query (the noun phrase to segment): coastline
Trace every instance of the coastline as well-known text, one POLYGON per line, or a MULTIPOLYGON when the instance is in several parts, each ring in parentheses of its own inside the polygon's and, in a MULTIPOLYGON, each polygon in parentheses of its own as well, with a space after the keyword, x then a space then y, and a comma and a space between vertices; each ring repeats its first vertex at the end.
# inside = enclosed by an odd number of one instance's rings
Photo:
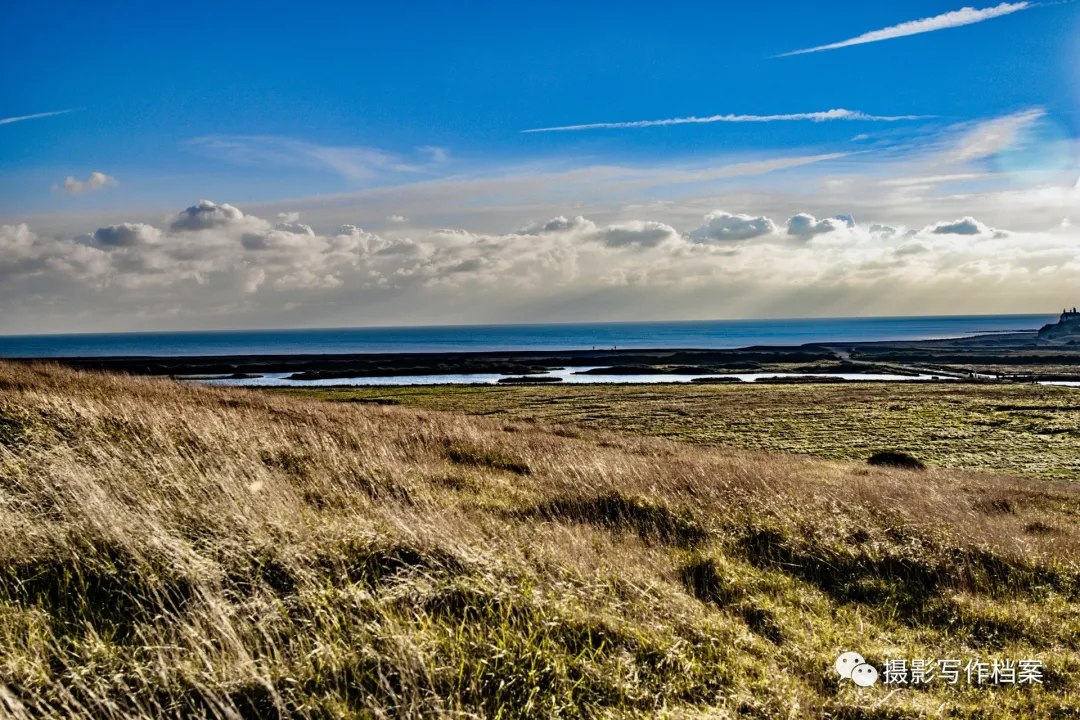
POLYGON ((846 343, 920 341, 930 339, 962 339, 987 333, 1010 334, 1019 331, 1033 331, 1053 319, 1048 315, 983 315, 979 316, 936 316, 685 321, 593 322, 516 325, 428 326, 216 331, 166 331, 90 334, 0 336, 0 357, 44 358, 135 357, 217 357, 461 353, 576 352, 614 350, 631 350, 649 353, 659 350, 725 350, 846 343))
POLYGON ((8 358, 9 363, 49 362, 79 369, 204 380, 256 378, 265 374, 290 373, 288 380, 313 381, 482 374, 526 378, 534 375, 538 381, 553 370, 581 368, 581 374, 620 376, 692 376, 768 372, 818 377, 871 374, 906 375, 932 374, 957 379, 1080 382, 1080 346, 1042 343, 1035 331, 1025 332, 991 332, 966 336, 918 340, 825 342, 796 345, 758 345, 732 349, 682 348, 543 350, 306 354, 302 353, 217 355, 135 356, 95 356, 8 358))

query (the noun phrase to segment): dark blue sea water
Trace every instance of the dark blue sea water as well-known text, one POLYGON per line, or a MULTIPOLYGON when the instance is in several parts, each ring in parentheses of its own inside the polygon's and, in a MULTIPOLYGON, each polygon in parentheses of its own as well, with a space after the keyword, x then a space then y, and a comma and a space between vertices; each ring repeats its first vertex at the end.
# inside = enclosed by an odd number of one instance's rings
POLYGON ((330 329, 0 336, 0 357, 176 356, 197 355, 314 354, 529 350, 684 348, 722 349, 761 345, 799 345, 803 343, 895 340, 957 337, 983 332, 1033 330, 1058 319, 1051 315, 999 315, 995 316, 966 316, 656 322, 330 329))

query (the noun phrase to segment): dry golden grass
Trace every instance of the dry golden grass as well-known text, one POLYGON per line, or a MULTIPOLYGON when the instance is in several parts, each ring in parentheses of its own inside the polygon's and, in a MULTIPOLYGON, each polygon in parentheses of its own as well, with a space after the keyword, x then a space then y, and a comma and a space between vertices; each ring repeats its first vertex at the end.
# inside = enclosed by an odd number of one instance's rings
POLYGON ((804 454, 836 460, 866 461, 871 454, 884 450, 909 451, 929 465, 1057 479, 1080 479, 1080 392, 1073 388, 1014 383, 922 382, 852 382, 845 383, 700 385, 691 383, 536 386, 449 385, 438 386, 296 387, 274 389, 270 392, 348 402, 380 402, 521 420, 569 424, 636 435, 646 434, 705 444, 721 444, 750 449, 804 454))
POLYGON ((205 717, 759 717, 763 718, 1080 717, 1080 529, 1080 490, 1064 483, 932 469, 915 472, 751 452, 377 405, 322 402, 35 366, 0 364, 0 716, 205 717), (1046 663, 1045 685, 1016 687, 857 688, 838 681, 830 666, 838 653, 854 648, 879 665, 887 658, 1040 659, 1046 663))

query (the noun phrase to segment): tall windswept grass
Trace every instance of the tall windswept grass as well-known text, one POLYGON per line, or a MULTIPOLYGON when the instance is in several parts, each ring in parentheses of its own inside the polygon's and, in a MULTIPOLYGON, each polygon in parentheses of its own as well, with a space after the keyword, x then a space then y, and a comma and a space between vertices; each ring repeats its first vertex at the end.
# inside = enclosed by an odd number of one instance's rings
POLYGON ((0 717, 686 717, 733 718, 1080 717, 1080 530, 1080 492, 1068 484, 926 469, 919 472, 696 447, 664 441, 359 403, 330 403, 29 365, 0 364, 0 717), (1042 659, 1046 683, 1035 687, 857 688, 837 680, 831 665, 839 652, 855 649, 879 665, 885 658, 1042 659))

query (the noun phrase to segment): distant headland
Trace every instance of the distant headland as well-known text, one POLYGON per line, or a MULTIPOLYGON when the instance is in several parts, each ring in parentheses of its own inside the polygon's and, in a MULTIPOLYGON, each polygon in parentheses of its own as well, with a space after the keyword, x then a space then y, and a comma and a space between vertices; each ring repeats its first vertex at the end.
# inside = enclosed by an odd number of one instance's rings
POLYGON ((1074 306, 1071 310, 1066 308, 1061 314, 1057 323, 1043 326, 1038 333, 1038 339, 1050 342, 1065 342, 1074 343, 1080 340, 1080 311, 1074 306))

